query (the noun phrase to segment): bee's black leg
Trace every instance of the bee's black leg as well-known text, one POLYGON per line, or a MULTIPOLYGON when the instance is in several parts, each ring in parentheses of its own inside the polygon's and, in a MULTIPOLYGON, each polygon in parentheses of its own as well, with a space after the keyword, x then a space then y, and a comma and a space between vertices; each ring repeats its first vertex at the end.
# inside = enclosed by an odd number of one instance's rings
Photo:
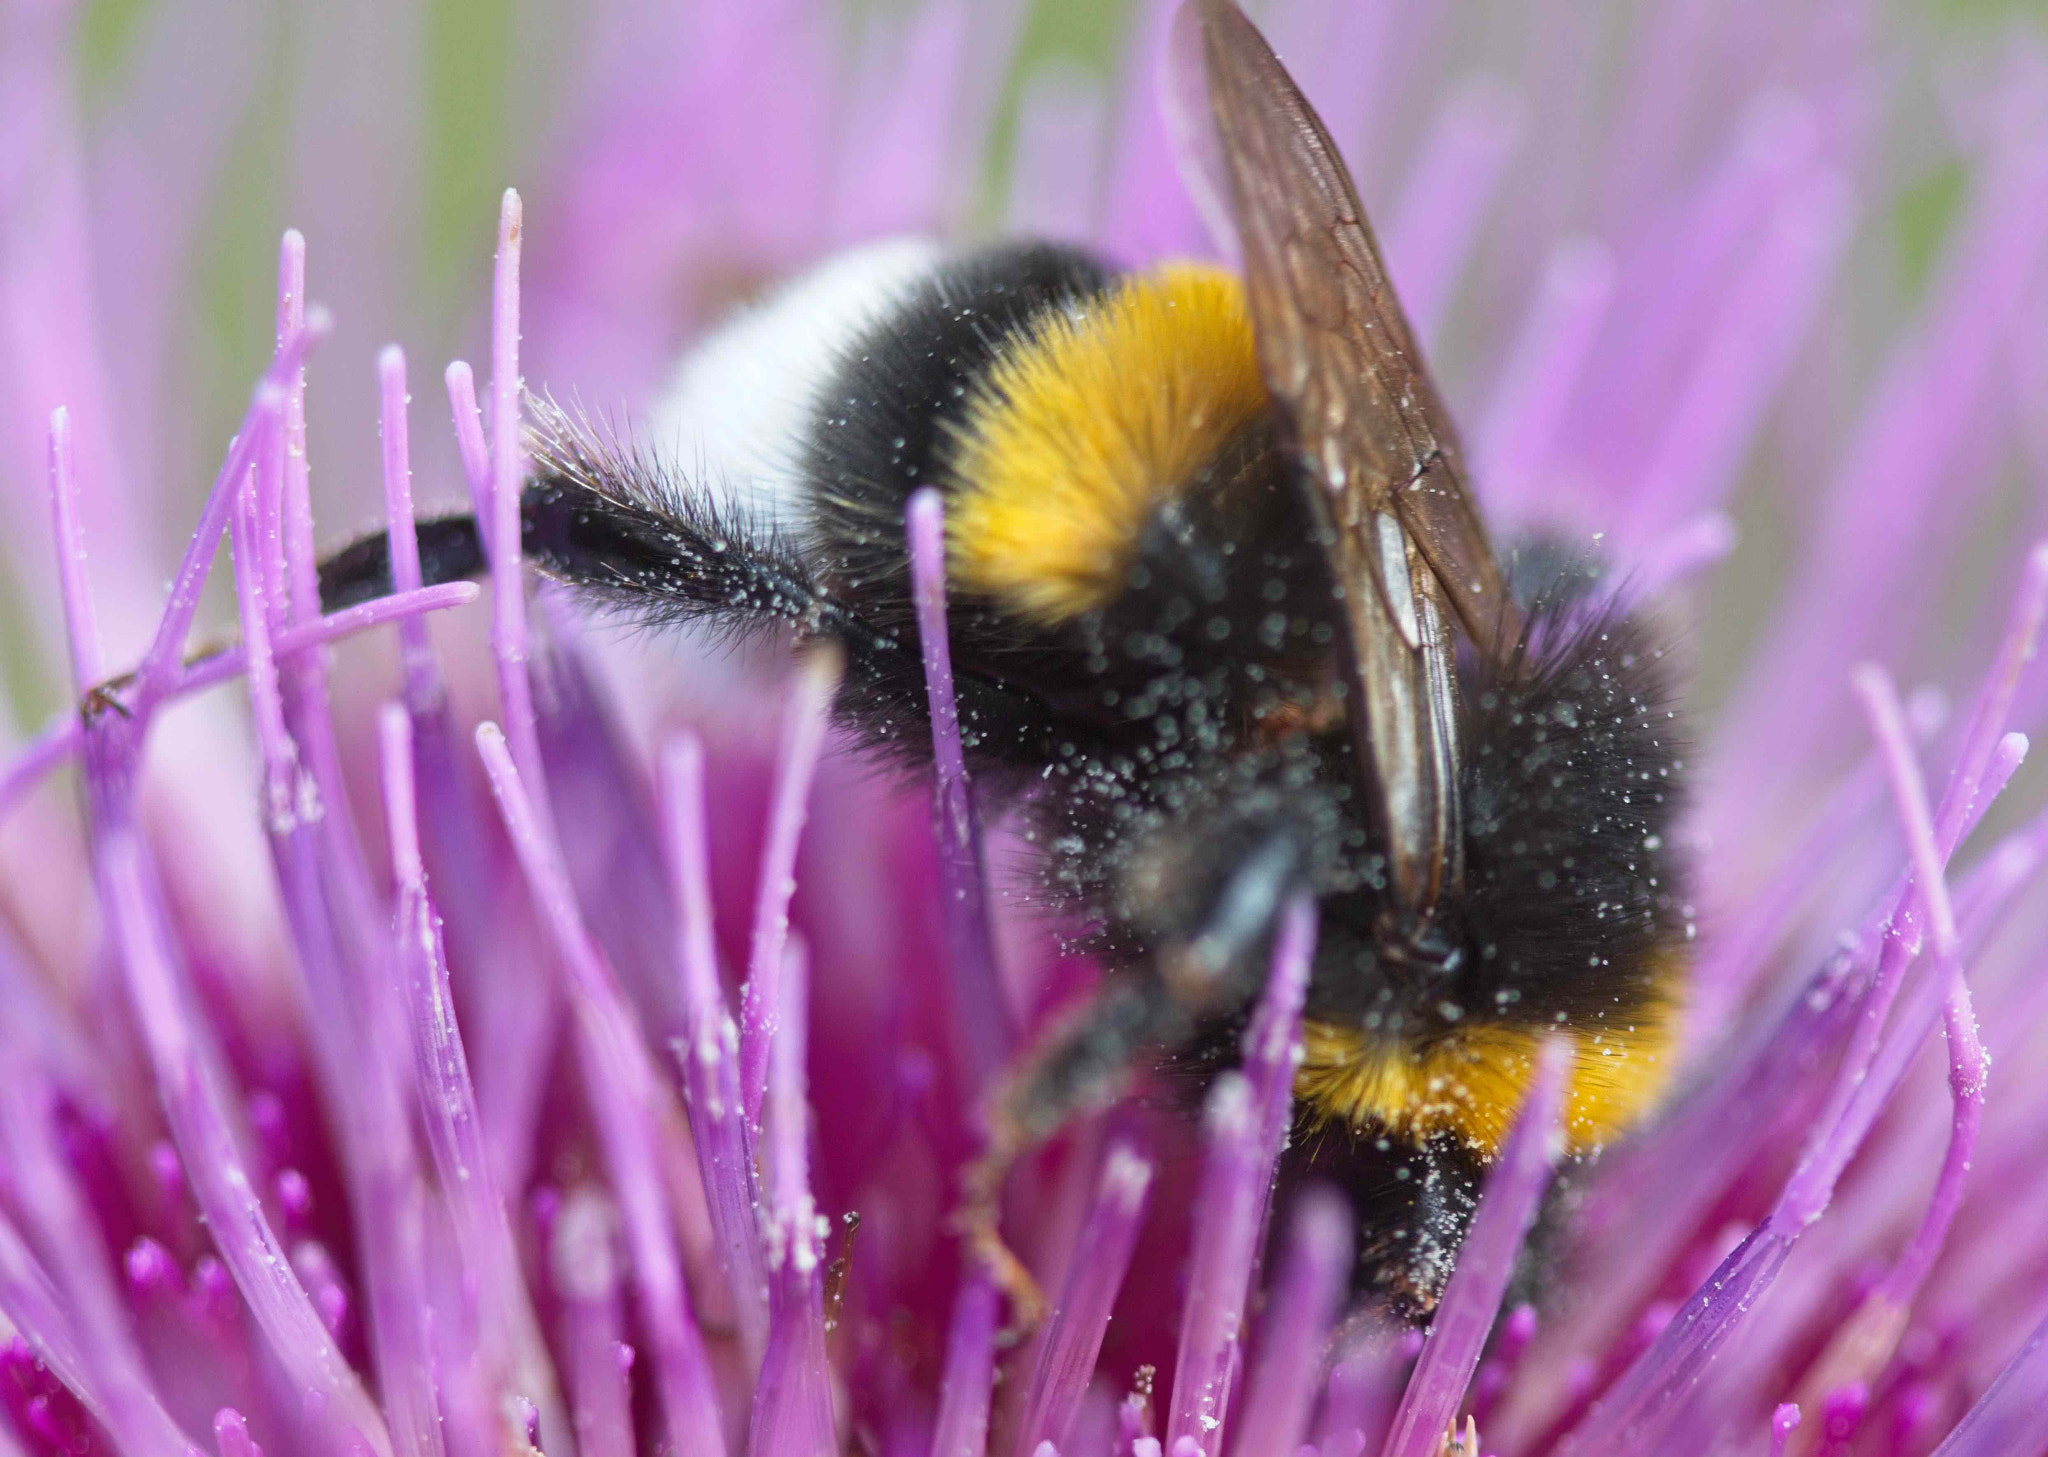
MULTIPOLYGON (((318 571, 321 612, 331 613, 388 595, 393 590, 390 573, 388 535, 379 532, 361 538, 320 561, 318 571)), ((474 517, 465 514, 419 521, 416 528, 423 585, 432 586, 481 576, 485 563, 474 517)), ((110 712, 127 718, 133 713, 124 695, 136 679, 132 671, 91 686, 80 697, 79 714, 88 723, 110 712)), ((207 640, 185 652, 184 664, 189 668, 230 649, 232 641, 207 640)))
POLYGON ((126 719, 132 716, 132 711, 122 695, 133 683, 135 674, 127 673, 94 685, 82 694, 79 705, 80 718, 89 724, 110 711, 126 719))
MULTIPOLYGON (((388 595, 392 590, 388 534, 379 532, 363 537, 323 559, 317 568, 321 612, 331 613, 388 595)), ((480 577, 486 566, 478 527, 473 515, 461 514, 417 521, 415 531, 423 586, 433 586, 480 577)))
POLYGON ((1147 963, 1115 973, 1083 1010, 1032 1047, 999 1087, 988 1119, 987 1145, 963 1174, 963 1199, 955 1223, 973 1252, 1011 1299, 1014 1324, 1027 1330, 1036 1324, 1044 1305, 1035 1281, 999 1236, 997 1218, 1001 1185, 1011 1164, 1085 1112, 1106 1107, 1122 1092, 1129 1073, 1147 1052, 1185 1046, 1204 1021, 1241 1012, 1264 985, 1269 949, 1283 909, 1302 887, 1303 851, 1296 828, 1282 820, 1237 840, 1233 864, 1212 888, 1198 919, 1166 933, 1147 963))
POLYGON ((1115 975, 1086 1007, 1035 1045, 999 1086, 987 1118, 986 1144, 962 1174, 962 1199, 953 1221, 972 1255, 1010 1299, 1012 1326, 1027 1333, 1041 1321, 1044 1304, 1037 1282, 999 1234, 1000 1191, 1011 1165, 1083 1113, 1110 1105, 1121 1092, 1130 1069, 1141 1053, 1181 1026, 1187 1017, 1176 1006, 1163 978, 1147 967, 1115 975))

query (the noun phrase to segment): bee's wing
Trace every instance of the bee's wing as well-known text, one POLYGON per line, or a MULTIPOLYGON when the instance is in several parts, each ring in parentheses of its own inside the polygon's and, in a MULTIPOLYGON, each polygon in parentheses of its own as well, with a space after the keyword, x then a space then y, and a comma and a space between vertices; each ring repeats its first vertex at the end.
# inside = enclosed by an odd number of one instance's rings
POLYGON ((1493 553, 1465 485, 1455 434, 1394 295, 1352 183, 1326 130, 1261 36, 1230 0, 1194 0, 1215 136, 1239 237, 1262 374, 1306 467, 1339 582, 1343 584, 1355 670, 1353 722, 1366 783, 1378 792, 1397 898, 1427 921, 1447 880, 1460 876, 1452 616, 1483 653, 1496 654, 1515 634, 1493 553))

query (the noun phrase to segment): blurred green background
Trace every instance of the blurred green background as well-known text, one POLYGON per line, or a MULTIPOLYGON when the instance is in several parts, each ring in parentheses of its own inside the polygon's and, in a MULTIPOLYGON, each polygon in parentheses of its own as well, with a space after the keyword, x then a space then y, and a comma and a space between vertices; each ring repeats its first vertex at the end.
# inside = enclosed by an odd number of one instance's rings
MULTIPOLYGON (((547 81, 566 70, 576 47, 576 3, 507 5, 503 0, 421 0, 417 7, 420 122, 413 246, 417 255, 406 312, 444 333, 474 304, 488 266, 487 230, 501 187, 521 174, 555 119, 558 101, 547 81)), ((275 237, 292 222, 287 189, 291 78, 305 61, 309 13, 332 0, 281 0, 266 7, 269 87, 247 99, 231 151, 221 164, 207 232, 196 255, 191 336, 201 343, 210 405, 201 438, 218 439, 240 415, 247 381, 267 357, 275 237)), ((1015 60, 998 103, 984 196, 999 192, 1023 80, 1037 68, 1070 67, 1108 76, 1127 37, 1133 0, 1029 0, 1015 60)), ((118 90, 153 0, 85 0, 77 27, 76 74, 86 112, 118 90)), ((1892 210, 1901 289, 1909 297, 1923 280, 1963 196, 1963 169, 1938 166, 1904 190, 1892 210)), ((1908 30, 1926 27, 1956 36, 1990 35, 2015 24, 2048 31, 2048 0, 1897 0, 1897 21, 1908 30)), ((844 0, 849 37, 911 9, 909 0, 844 0)))
MULTIPOLYGON (((191 407, 154 468, 174 470, 196 501, 270 351, 276 240, 287 225, 308 228, 314 296, 333 303, 360 337, 340 338, 323 359, 313 409, 333 410, 330 381, 350 370, 351 421, 367 401, 367 352, 390 336, 402 339, 414 363, 414 398, 445 358, 479 356, 497 197, 508 181, 531 190, 548 175, 551 142, 568 119, 567 85, 583 42, 576 0, 419 0, 410 12, 382 7, 407 18, 410 34, 384 37, 392 68, 360 106, 404 108, 407 154, 376 236, 394 245, 396 268, 377 271, 374 291, 329 286, 337 251, 347 244, 301 214, 309 127, 345 136, 350 118, 305 117, 293 85, 321 64, 349 6, 328 0, 254 0, 235 23, 255 22, 259 83, 236 97, 229 143, 212 162, 196 245, 186 257, 187 286, 176 293, 179 384, 191 407)), ((1850 269, 1858 290, 1856 331, 1880 341, 1909 316, 1968 194, 1969 171, 1941 141, 1941 61, 1914 52, 1886 103, 1887 188, 1868 199, 1850 269)), ((1112 78, 1133 25, 1133 0, 1027 0, 1016 52, 1000 88, 976 218, 994 225, 1024 83, 1036 73, 1061 68, 1112 78)), ((1751 489, 1734 499, 1744 549, 1717 581, 1699 654, 1701 703, 1718 700, 1772 605, 1787 565, 1785 502, 1751 489)), ((132 103, 131 84, 158 0, 86 0, 76 19, 75 78, 87 137, 99 111, 132 103)), ((2048 0, 1894 0, 1885 17, 1909 52, 1917 35, 1933 35, 1959 53, 1994 51, 2014 29, 2048 35, 2048 0)), ((845 44, 913 14, 916 0, 841 0, 845 44)), ((435 423, 414 433, 426 476, 448 479, 446 432, 435 423)), ((1494 13, 1478 0, 1457 0, 1449 13, 1472 28, 1494 13)), ((55 707, 53 685, 23 683, 19 662, 11 668, 29 703, 55 707)), ((1994 555, 2011 513, 1993 513, 1984 520, 1985 552, 1994 555)), ((1441 351, 1454 380, 1460 363, 1455 330, 1441 351)), ((370 523, 328 520, 324 540, 370 523)), ((1977 601, 1957 599, 1956 620, 1975 620, 1977 601)), ((1623 23, 1649 7, 1621 7, 1623 23)), ((376 37, 354 48, 376 54, 376 37)))

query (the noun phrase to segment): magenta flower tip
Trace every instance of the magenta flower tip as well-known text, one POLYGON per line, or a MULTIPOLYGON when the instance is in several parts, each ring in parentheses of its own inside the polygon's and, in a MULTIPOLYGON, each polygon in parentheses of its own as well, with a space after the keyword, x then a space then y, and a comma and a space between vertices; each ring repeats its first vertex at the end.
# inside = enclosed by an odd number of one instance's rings
POLYGON ((1783 1457, 1786 1447, 1801 1421, 1801 1409, 1797 1404, 1787 1402, 1774 1407, 1770 1421, 1772 1457, 1783 1457))
POLYGON ((799 843, 808 812, 811 786, 825 739, 830 707, 837 688, 840 666, 835 653, 813 653, 797 672, 786 708, 767 837, 762 851, 740 1024, 740 1086, 749 1125, 758 1129, 768 1080, 770 1048, 781 1014, 781 983, 799 843))
POLYGON ((131 1246, 124 1259, 124 1268, 132 1286, 139 1294, 173 1290, 181 1283, 178 1268, 167 1250, 153 1239, 144 1237, 131 1246))
POLYGON ((521 558, 518 495, 523 458, 519 433, 521 380, 519 372, 520 269, 523 238, 523 206, 516 190, 507 188, 502 199, 493 284, 492 332, 491 509, 489 517, 498 590, 494 629, 504 640, 495 642, 499 652, 517 654, 524 647, 525 615, 523 588, 514 571, 521 558))
POLYGON ((250 1436, 245 1417, 233 1408, 222 1408, 214 1417, 213 1426, 219 1457, 262 1457, 262 1449, 250 1436))
POLYGON ((456 442, 472 507, 480 523, 493 523, 492 528, 482 533, 484 550, 488 556, 495 552, 495 526, 490 504, 492 487, 488 445, 485 438, 473 371, 466 361, 454 360, 444 370, 444 383, 449 397, 456 442))
POLYGON ((1039 1334, 1018 1427, 1017 1453, 1034 1450, 1037 1443, 1067 1440, 1100 1351, 1112 1306, 1134 1251, 1142 1212, 1155 1174, 1155 1163, 1134 1145, 1120 1139, 1109 1144, 1094 1198, 1074 1245, 1062 1287, 1039 1334))

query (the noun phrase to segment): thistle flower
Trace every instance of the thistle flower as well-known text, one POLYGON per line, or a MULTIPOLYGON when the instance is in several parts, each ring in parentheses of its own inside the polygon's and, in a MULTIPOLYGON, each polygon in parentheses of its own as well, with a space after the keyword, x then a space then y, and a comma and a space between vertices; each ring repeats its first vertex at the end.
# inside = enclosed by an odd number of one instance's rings
MULTIPOLYGON (((522 373, 600 400, 644 398, 672 346, 755 280, 884 229, 1003 227, 1085 237, 1129 262, 1207 247, 1151 96, 1171 3, 1143 3, 1116 80, 1011 62, 1019 15, 937 0, 844 42, 825 6, 608 7, 583 22, 533 208, 504 198, 490 316, 487 412, 465 363, 444 373, 455 450, 420 454, 428 490, 471 497, 493 554, 488 588, 418 586, 408 356, 350 336, 366 316, 419 346, 444 342, 433 310, 407 311, 375 161, 406 107, 346 132, 331 120, 392 57, 375 6, 361 36, 304 13, 321 64, 293 71, 241 29, 195 59, 183 6, 145 7, 115 69, 82 107, 70 10, 18 0, 1 21, 0 265, 13 692, 32 706, 127 678, 19 742, 1 779, 0 1453, 473 1453, 1296 1454, 1796 1452, 1991 1454, 2048 1449, 2048 1257, 2039 874, 2048 821, 2008 794, 2048 684, 2028 666, 2048 600, 2041 489, 2048 254, 2048 61, 2028 32, 1975 48, 1866 5, 1483 8, 1276 4, 1269 28, 1355 161, 1410 311, 1442 362, 1496 524, 1585 534, 1694 631, 1700 670, 1700 934, 1678 1095, 1658 1122, 1582 1175, 1544 1299, 1500 1311, 1517 1250, 1551 1180, 1563 1063, 1548 1054, 1426 1337, 1341 1320, 1352 1233, 1339 1200, 1309 1196, 1266 1238, 1313 917, 1291 919, 1243 1051, 1191 1130, 1138 1104, 1081 1127, 1014 1182, 1005 1225, 1052 1296, 1045 1327, 1007 1348, 995 1290, 957 1256, 946 1223, 991 1070, 1090 977, 1005 903, 1000 846, 961 770, 943 633, 928 631, 937 785, 881 784, 832 748, 829 662, 760 663, 617 640, 522 579, 515 519, 522 373), (199 506, 176 484, 204 414, 178 307, 205 225, 204 174, 253 96, 294 115, 325 311, 307 306, 306 241, 284 236, 274 348, 199 506), (327 619, 316 612, 313 456, 324 514, 391 522, 396 594, 327 619), (233 619, 235 647, 187 667, 187 637, 233 619), (233 614, 203 590, 224 536, 233 614), (198 515, 166 595, 158 556, 198 515), (989 184, 991 132, 1014 141, 989 184)), ((945 612, 933 502, 909 520, 926 624, 945 612)))

